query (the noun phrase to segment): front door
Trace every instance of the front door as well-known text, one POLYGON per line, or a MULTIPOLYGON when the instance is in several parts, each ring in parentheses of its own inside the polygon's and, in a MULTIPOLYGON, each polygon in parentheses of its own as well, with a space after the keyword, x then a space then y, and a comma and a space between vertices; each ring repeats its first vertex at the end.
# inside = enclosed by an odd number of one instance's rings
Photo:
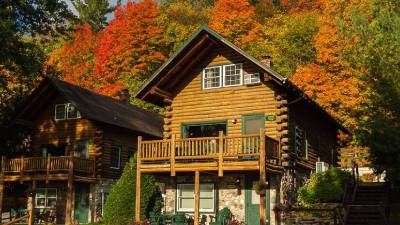
POLYGON ((80 185, 76 185, 75 192, 74 205, 75 203, 74 210, 74 220, 76 220, 80 222, 80 224, 83 224, 88 223, 89 209, 89 185, 85 185, 81 184, 80 185))
POLYGON ((258 135, 260 131, 261 128, 265 128, 265 119, 263 114, 256 114, 252 115, 244 115, 243 118, 243 124, 242 126, 243 134, 253 135, 257 134, 258 135))
MULTIPOLYGON (((253 185, 258 181, 258 177, 255 175, 247 175, 245 179, 245 220, 246 224, 250 224, 255 225, 260 224, 260 216, 259 211, 260 197, 253 189, 253 185)), ((269 178, 267 175, 267 182, 266 197, 265 195, 266 201, 266 215, 267 223, 265 224, 269 225, 270 223, 270 193, 269 178)))

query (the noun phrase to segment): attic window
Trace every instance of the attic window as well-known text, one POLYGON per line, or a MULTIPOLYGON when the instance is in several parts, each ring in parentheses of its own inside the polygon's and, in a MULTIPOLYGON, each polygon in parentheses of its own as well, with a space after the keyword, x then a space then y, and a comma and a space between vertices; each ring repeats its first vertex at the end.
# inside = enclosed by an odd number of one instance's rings
POLYGON ((77 109, 76 106, 71 103, 66 103, 64 104, 59 104, 55 105, 55 119, 56 121, 70 119, 76 119, 81 118, 81 114, 80 113, 77 109))
POLYGON ((223 87, 239 86, 243 84, 243 76, 242 63, 237 63, 239 64, 234 64, 215 66, 205 68, 203 71, 202 81, 203 89, 211 89, 223 87))
POLYGON ((221 67, 219 66, 215 66, 217 67, 209 67, 204 69, 203 74, 203 89, 209 89, 221 87, 221 67))

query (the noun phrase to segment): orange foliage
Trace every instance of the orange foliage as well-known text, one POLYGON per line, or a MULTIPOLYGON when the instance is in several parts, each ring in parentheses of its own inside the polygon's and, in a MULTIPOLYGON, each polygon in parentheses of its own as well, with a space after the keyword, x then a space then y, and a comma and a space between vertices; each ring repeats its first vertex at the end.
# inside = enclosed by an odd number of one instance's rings
POLYGON ((153 0, 145 0, 137 3, 129 2, 123 6, 118 7, 115 12, 115 19, 111 21, 101 37, 99 41, 99 47, 96 51, 96 57, 94 73, 101 81, 113 81, 104 83, 112 83, 112 86, 106 85, 97 87, 96 91, 100 92, 109 91, 114 92, 122 87, 122 80, 126 78, 139 77, 144 78, 165 59, 164 53, 160 52, 163 40, 163 30, 157 25, 156 17, 159 15, 157 3, 153 0))
POLYGON ((233 43, 243 47, 245 45, 260 38, 259 31, 261 29, 261 25, 255 20, 255 8, 249 4, 248 0, 218 0, 215 4, 211 20, 209 26, 223 36, 226 37, 233 42, 233 43))
POLYGON ((97 46, 97 38, 96 33, 93 32, 91 26, 87 24, 76 26, 76 31, 72 35, 72 42, 66 43, 60 48, 52 52, 46 64, 47 70, 51 67, 64 75, 64 79, 69 82, 88 88, 93 88, 95 79, 92 79, 91 75, 92 73, 94 61, 94 53, 97 46))

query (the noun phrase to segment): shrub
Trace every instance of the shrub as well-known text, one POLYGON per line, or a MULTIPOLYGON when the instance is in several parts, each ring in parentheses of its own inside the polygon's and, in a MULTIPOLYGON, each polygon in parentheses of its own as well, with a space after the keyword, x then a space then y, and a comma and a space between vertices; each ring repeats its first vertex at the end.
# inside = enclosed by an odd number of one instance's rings
MULTIPOLYGON (((125 167, 121 177, 113 187, 108 197, 104 207, 104 225, 126 225, 134 218, 135 214, 136 178, 136 157, 133 157, 125 167)), ((148 218, 150 211, 160 212, 162 198, 159 190, 155 183, 155 180, 153 176, 145 174, 146 175, 142 175, 141 185, 141 219, 148 218)))
POLYGON ((344 193, 344 188, 346 182, 350 181, 351 175, 349 172, 340 170, 340 169, 333 167, 332 166, 329 170, 322 173, 315 173, 312 175, 309 183, 299 189, 297 193, 298 194, 298 198, 301 203, 311 204, 316 203, 335 203, 340 202, 344 193))

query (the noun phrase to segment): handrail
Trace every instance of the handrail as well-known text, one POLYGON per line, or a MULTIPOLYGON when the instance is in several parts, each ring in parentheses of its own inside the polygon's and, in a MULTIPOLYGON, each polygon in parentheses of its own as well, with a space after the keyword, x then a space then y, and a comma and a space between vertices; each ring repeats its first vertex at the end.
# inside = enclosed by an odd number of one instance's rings
POLYGON ((4 223, 1 225, 10 225, 15 224, 19 222, 24 220, 29 219, 29 214, 27 214, 23 216, 16 219, 15 220, 4 223))
POLYGON ((74 171, 86 173, 94 175, 95 169, 95 159, 90 159, 82 158, 71 156, 55 156, 48 155, 47 158, 39 157, 25 157, 9 159, 4 159, 4 174, 19 174, 22 176, 24 173, 41 172, 45 173, 47 175, 54 173, 58 173, 62 172, 67 173, 70 165, 70 161, 75 164, 74 167, 74 171))

